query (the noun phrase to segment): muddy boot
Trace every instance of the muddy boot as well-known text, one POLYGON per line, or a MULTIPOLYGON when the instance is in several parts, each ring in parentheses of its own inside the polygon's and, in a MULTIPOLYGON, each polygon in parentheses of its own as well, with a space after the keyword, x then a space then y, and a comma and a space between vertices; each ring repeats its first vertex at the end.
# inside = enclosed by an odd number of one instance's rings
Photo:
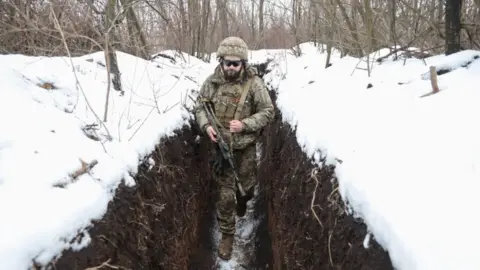
POLYGON ((223 233, 222 236, 222 238, 219 245, 218 253, 219 257, 223 259, 224 260, 229 260, 231 257, 233 247, 233 243, 234 237, 232 234, 227 234, 223 233))

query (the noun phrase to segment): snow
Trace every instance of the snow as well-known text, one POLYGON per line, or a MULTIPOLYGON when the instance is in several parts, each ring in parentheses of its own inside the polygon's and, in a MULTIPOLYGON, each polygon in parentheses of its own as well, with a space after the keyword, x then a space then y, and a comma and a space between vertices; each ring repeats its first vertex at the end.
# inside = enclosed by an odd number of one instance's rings
MULTIPOLYGON (((480 261, 475 246, 480 240, 480 221, 475 214, 480 202, 478 194, 480 183, 480 123, 475 117, 479 115, 480 51, 466 51, 450 56, 436 55, 423 60, 411 58, 394 61, 392 55, 380 63, 370 63, 372 76, 368 77, 366 60, 347 56, 342 58, 335 49, 331 59, 332 66, 325 70, 326 54, 308 43, 300 45, 303 56, 295 57, 291 50, 263 50, 250 52, 250 62, 257 63, 272 59, 270 73, 265 76, 266 83, 278 92, 277 104, 286 122, 295 127, 298 141, 308 155, 315 157, 320 167, 322 157, 335 166, 341 194, 353 214, 363 219, 369 229, 363 245, 367 248, 372 237, 388 251, 395 267, 401 270, 480 269, 480 261), (431 91, 429 68, 432 64, 443 74, 438 76, 439 93, 423 97, 431 91)), ((171 59, 159 56, 148 62, 120 52, 118 58, 125 94, 110 89, 107 120, 103 122, 108 85, 104 58, 101 52, 74 58, 29 57, 21 55, 2 55, 0 70, 0 206, 0 269, 27 269, 33 261, 43 265, 70 247, 77 251, 91 242, 87 230, 95 220, 101 219, 120 184, 135 185, 134 176, 143 160, 153 167, 154 163, 149 156, 160 138, 173 135, 174 130, 186 124, 190 116, 183 107, 192 105, 188 95, 196 91, 213 69, 216 61, 213 53, 210 65, 186 54, 164 51, 171 59), (95 161, 90 171, 72 180, 72 173, 95 161)), ((234 256, 229 262, 217 261, 224 270, 240 267, 248 254, 258 221, 253 219, 251 213, 255 199, 250 203, 246 218, 239 219, 234 256)), ((385 55, 390 51, 383 49, 370 55, 374 59, 385 55)))
POLYGON ((114 198, 116 189, 122 181, 127 185, 135 185, 134 176, 140 163, 145 159, 152 165, 148 157, 161 137, 173 135, 174 130, 186 124, 189 116, 181 105, 190 106, 192 101, 185 96, 198 88, 211 69, 199 60, 174 58, 174 62, 162 57, 146 61, 118 51, 118 61, 122 77, 124 95, 110 87, 107 121, 103 122, 106 101, 107 79, 104 56, 101 52, 70 59, 65 57, 29 57, 21 55, 0 55, 0 123, 2 127, 0 134, 0 217, 0 269, 28 269, 33 260, 40 264, 47 264, 64 249, 72 247, 75 251, 91 243, 86 229, 92 225, 92 221, 102 218, 106 211, 108 203, 114 198), (90 172, 81 175, 74 181, 71 175, 82 166, 82 160, 86 165, 96 161, 90 172))
MULTIPOLYGON (((348 203, 353 214, 363 219, 369 230, 364 243, 366 249, 371 236, 388 251, 395 269, 422 270, 462 269, 467 270, 480 269, 480 258, 477 253, 476 245, 480 240, 480 222, 475 213, 480 204, 478 193, 480 185, 480 123, 477 118, 480 113, 480 76, 480 51, 464 51, 450 56, 438 55, 423 59, 403 59, 392 61, 393 56, 380 63, 371 63, 371 77, 367 72, 366 58, 340 57, 339 53, 334 53, 331 60, 332 66, 325 69, 326 54, 318 51, 311 43, 301 44, 304 54, 298 58, 291 56, 277 57, 272 64, 273 70, 264 78, 271 87, 278 88, 277 106, 281 110, 284 121, 295 127, 298 141, 308 155, 316 157, 316 161, 321 167, 320 154, 325 157, 328 164, 334 164, 342 198, 348 203), (440 92, 426 97, 420 97, 432 91, 428 69, 432 64, 439 71, 447 69, 452 71, 437 77, 440 92)), ((371 59, 386 55, 388 49, 371 54, 371 59)))

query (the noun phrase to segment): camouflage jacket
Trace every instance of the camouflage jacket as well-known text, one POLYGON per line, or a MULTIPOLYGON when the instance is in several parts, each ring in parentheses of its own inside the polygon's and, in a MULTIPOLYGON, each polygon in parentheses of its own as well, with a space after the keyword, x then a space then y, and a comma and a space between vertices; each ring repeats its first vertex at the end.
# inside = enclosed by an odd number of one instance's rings
POLYGON ((229 141, 233 139, 232 146, 235 149, 242 149, 252 143, 256 142, 259 131, 267 125, 274 118, 274 107, 263 80, 257 76, 257 69, 247 65, 246 71, 242 71, 242 74, 236 82, 229 82, 224 79, 223 72, 220 66, 217 66, 213 74, 208 77, 201 87, 194 110, 197 123, 201 130, 206 134, 206 128, 210 125, 205 110, 200 102, 202 99, 212 101, 215 112, 215 116, 219 121, 219 130, 223 130, 222 132, 223 138, 229 141), (237 108, 238 100, 243 91, 243 87, 248 86, 246 78, 251 81, 244 105, 238 118, 243 124, 243 129, 241 133, 235 133, 232 138, 229 129, 228 122, 234 119, 234 114, 237 108), (246 72, 246 77, 243 73, 246 72))

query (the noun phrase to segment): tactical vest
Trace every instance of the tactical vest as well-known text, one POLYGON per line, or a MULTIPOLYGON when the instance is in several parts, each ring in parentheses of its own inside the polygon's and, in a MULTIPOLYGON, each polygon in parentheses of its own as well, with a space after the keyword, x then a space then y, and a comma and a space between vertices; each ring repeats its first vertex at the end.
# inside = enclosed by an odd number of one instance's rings
POLYGON ((253 77, 247 80, 243 85, 235 84, 223 84, 219 86, 217 90, 212 99, 212 102, 214 105, 215 114, 216 118, 221 125, 228 130, 229 128, 229 122, 233 120, 238 120, 242 119, 251 115, 252 111, 252 105, 246 100, 249 90, 254 79, 253 77))

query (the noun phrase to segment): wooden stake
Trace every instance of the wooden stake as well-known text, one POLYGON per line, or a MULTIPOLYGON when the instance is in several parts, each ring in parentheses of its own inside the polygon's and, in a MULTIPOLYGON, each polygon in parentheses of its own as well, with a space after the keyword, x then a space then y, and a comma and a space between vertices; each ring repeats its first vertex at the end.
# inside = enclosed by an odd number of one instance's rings
POLYGON ((435 66, 430 66, 430 76, 432 88, 432 93, 436 93, 439 92, 438 82, 436 69, 435 66))
POLYGON ((430 78, 432 90, 432 92, 422 95, 421 98, 429 96, 439 92, 438 81, 437 73, 436 70, 435 66, 430 66, 430 78))

